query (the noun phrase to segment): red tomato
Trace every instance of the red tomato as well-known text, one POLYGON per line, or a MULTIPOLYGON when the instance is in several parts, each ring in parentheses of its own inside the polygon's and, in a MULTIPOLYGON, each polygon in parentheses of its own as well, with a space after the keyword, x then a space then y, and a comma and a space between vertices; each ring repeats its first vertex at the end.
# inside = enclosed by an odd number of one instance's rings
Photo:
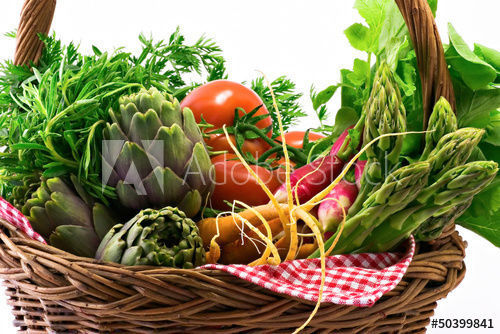
MULTIPOLYGON (((261 156, 271 147, 263 140, 259 138, 255 139, 245 140, 242 146, 242 151, 245 153, 249 153, 257 158, 261 156)), ((210 135, 210 137, 205 139, 206 144, 211 147, 213 152, 220 151, 226 151, 230 153, 234 153, 227 140, 224 134, 223 136, 217 134, 215 135, 210 135)), ((234 135, 229 135, 231 139, 232 143, 236 145, 234 135)))
MULTIPOLYGON (((262 99, 252 90, 238 83, 226 80, 216 80, 208 83, 197 88, 187 95, 181 103, 181 108, 187 107, 192 110, 197 122, 201 122, 202 116, 205 121, 215 127, 206 131, 222 128, 223 125, 229 126, 233 125, 235 112, 236 108, 241 108, 248 113, 261 106, 254 116, 265 115, 270 114, 263 104, 262 99)), ((223 133, 210 136, 210 139, 205 139, 208 145, 214 147, 214 150, 221 150, 232 151, 223 133)), ((248 152, 257 157, 269 148, 265 142, 261 140, 250 140, 244 147, 244 151, 248 152)), ((261 129, 270 127, 272 123, 271 117, 267 117, 256 124, 261 129)), ((244 114, 241 110, 238 114, 242 115, 244 114)), ((267 136, 271 136, 271 130, 267 136)))
MULTIPOLYGON (((303 147, 303 141, 305 133, 305 131, 291 131, 285 133, 285 138, 287 145, 289 145, 296 148, 302 149, 303 147)), ((309 136, 308 137, 310 142, 313 142, 320 139, 325 137, 324 135, 312 132, 309 132, 309 136)), ((282 136, 279 136, 276 140, 281 141, 282 136)))
MULTIPOLYGON (((241 108, 248 113, 261 105, 260 109, 256 112, 255 116, 270 114, 259 97, 254 91, 239 83, 226 80, 216 80, 203 85, 195 89, 185 97, 181 104, 181 108, 187 107, 192 110, 197 122, 201 121, 202 116, 205 121, 213 125, 216 129, 220 128, 224 125, 228 126, 233 125, 235 109, 241 108)), ((258 122, 257 125, 260 129, 269 127, 272 123, 271 118, 269 117, 258 122)), ((240 115, 245 114, 240 111, 240 115)))
MULTIPOLYGON (((214 209, 223 210, 229 210, 229 206, 223 202, 227 201, 231 203, 235 200, 239 200, 251 206, 261 205, 270 201, 258 183, 239 160, 231 160, 237 158, 234 154, 224 154, 212 158, 212 162, 215 168, 215 186, 214 191, 211 197, 210 204, 214 209)), ((252 165, 251 167, 259 177, 267 186, 273 192, 277 189, 280 184, 276 178, 275 174, 263 167, 252 165)))

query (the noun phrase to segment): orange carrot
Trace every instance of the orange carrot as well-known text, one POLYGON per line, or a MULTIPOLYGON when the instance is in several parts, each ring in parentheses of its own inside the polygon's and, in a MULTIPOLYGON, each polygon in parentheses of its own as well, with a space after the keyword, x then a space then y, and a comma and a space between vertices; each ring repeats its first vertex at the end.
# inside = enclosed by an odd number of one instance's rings
POLYGON ((301 245, 296 256, 296 259, 304 259, 306 258, 314 252, 318 247, 316 243, 309 243, 301 245))
MULTIPOLYGON (((266 247, 255 232, 250 231, 244 235, 243 240, 239 239, 231 243, 224 245, 221 250, 221 257, 219 262, 225 264, 247 264, 257 259, 266 247), (257 239, 254 243, 251 239, 257 239)), ((268 221, 273 235, 276 235, 282 231, 281 221, 279 217, 268 221)), ((265 226, 262 224, 256 228, 263 233, 266 231, 265 226)))
MULTIPOLYGON (((249 229, 240 219, 236 219, 233 215, 228 215, 230 216, 220 217, 218 220, 220 235, 216 241, 219 245, 224 245, 235 241, 241 236, 242 232, 247 233, 249 229)), ((209 245, 212 239, 217 233, 217 218, 207 218, 198 222, 198 227, 205 246, 209 245)), ((274 205, 270 204, 260 206, 252 208, 257 211, 267 220, 271 220, 279 216, 279 215, 274 205)), ((252 210, 244 210, 238 214, 252 224, 252 225, 257 227, 263 224, 262 222, 252 210)), ((283 204, 283 209, 286 213, 287 209, 283 204)))

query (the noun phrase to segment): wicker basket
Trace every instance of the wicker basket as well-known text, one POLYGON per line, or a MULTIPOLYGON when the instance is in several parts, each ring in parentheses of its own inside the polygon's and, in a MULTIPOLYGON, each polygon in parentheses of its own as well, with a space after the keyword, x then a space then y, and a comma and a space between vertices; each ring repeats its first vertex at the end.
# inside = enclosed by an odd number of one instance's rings
MULTIPOLYGON (((290 333, 307 319, 314 307, 314 303, 275 293, 225 273, 214 270, 184 270, 167 268, 125 267, 119 265, 101 264, 92 259, 80 258, 30 239, 7 222, 0 220, 0 278, 4 280, 7 295, 20 333, 74 333, 123 332, 143 333, 158 332, 166 333, 197 332, 231 333, 242 332, 274 333, 281 332, 290 333)), ((466 273, 463 261, 466 245, 451 224, 437 241, 418 244, 415 257, 401 283, 370 308, 324 304, 304 332, 334 333, 355 333, 424 332, 438 300, 444 297, 460 283, 466 273)), ((416 50, 423 90, 424 110, 427 116, 436 99, 443 96, 454 102, 451 82, 444 58, 442 45, 430 10, 425 0, 396 0, 408 26, 416 50)), ((42 47, 35 34, 48 32, 55 7, 55 0, 27 0, 22 13, 15 59, 19 65, 38 60, 42 47)))

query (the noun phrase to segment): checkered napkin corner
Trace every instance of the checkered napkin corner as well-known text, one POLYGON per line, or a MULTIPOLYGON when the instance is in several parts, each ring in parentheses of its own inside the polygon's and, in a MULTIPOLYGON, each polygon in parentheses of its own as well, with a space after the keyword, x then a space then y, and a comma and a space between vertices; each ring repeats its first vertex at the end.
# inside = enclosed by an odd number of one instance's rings
POLYGON ((12 224, 15 227, 19 229, 31 238, 31 239, 39 241, 46 244, 46 241, 38 233, 34 231, 30 223, 26 217, 17 209, 12 205, 0 196, 0 218, 5 220, 12 224))
MULTIPOLYGON (((326 258, 326 276, 322 299, 322 302, 363 307, 371 306, 387 292, 396 287, 403 277, 409 267, 415 251, 415 239, 411 236, 407 243, 406 252, 402 254, 388 252, 384 253, 371 253, 331 256, 326 258)), ((273 291, 315 302, 318 300, 321 281, 321 268, 320 259, 307 259, 285 262, 277 266, 264 265, 253 267, 242 265, 225 265, 211 264, 203 266, 199 269, 214 269, 221 270, 248 281, 273 291)))

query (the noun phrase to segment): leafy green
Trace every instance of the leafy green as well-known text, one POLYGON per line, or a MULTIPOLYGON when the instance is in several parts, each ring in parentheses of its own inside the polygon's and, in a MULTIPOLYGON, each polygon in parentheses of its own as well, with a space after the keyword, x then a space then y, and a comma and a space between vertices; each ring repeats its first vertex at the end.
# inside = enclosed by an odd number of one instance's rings
POLYGON ((481 59, 488 63, 489 64, 496 70, 497 74, 495 81, 496 85, 500 83, 500 52, 498 51, 476 43, 475 45, 474 43, 474 48, 473 52, 481 59))
POLYGON ((500 111, 498 110, 494 110, 490 112, 490 119, 489 123, 486 127, 486 135, 484 139, 485 142, 496 146, 500 146, 500 111))
POLYGON ((484 190, 479 194, 475 196, 471 206, 469 208, 458 220, 458 224, 473 231, 482 236, 494 244, 495 246, 500 247, 500 176, 497 176, 493 182, 484 190))
POLYGON ((494 81, 497 75, 495 68, 480 58, 474 53, 470 49, 451 24, 448 25, 449 33, 450 45, 446 52, 446 58, 449 65, 456 71, 467 86, 474 90, 482 88, 494 81))
POLYGON ((101 182, 100 137, 102 125, 109 120, 108 110, 116 105, 119 96, 136 91, 143 87, 148 88, 153 86, 182 98, 192 88, 204 82, 206 78, 217 79, 225 76, 224 60, 220 54, 220 48, 210 39, 203 37, 188 45, 178 28, 166 41, 155 42, 141 35, 139 39, 143 48, 137 57, 120 48, 113 53, 102 52, 94 46, 92 55, 83 55, 73 43, 64 45, 54 37, 42 37, 45 47, 39 64, 31 69, 25 66, 15 66, 8 60, 1 65, 0 88, 0 147, 4 147, 0 157, 1 175, 0 180, 1 196, 14 201, 10 196, 18 193, 15 188, 21 186, 25 180, 40 174, 50 177, 72 173, 77 174, 87 191, 95 197, 106 201, 116 196, 112 188, 104 187, 101 182), (200 82, 187 82, 187 75, 193 78, 193 72, 199 74, 200 82))
MULTIPOLYGON (((284 76, 281 76, 272 81, 270 84, 273 90, 278 108, 282 117, 282 122, 284 131, 297 122, 299 118, 306 115, 302 110, 299 101, 302 95, 302 94, 296 92, 296 87, 294 82, 284 76)), ((260 96, 264 103, 272 118, 273 124, 273 134, 275 138, 280 134, 276 111, 274 107, 271 92, 263 77, 259 77, 251 82, 251 89, 255 91, 260 96)))
POLYGON ((354 8, 358 10, 359 14, 365 19, 369 27, 366 33, 366 47, 363 51, 376 52, 379 47, 379 37, 385 22, 386 16, 386 12, 390 2, 383 0, 355 0, 354 8))
POLYGON ((490 122, 490 112, 500 107, 500 88, 496 88, 473 90, 470 89, 460 81, 455 80, 455 88, 457 103, 457 116, 460 127, 467 127, 465 126, 486 128, 490 122))
POLYGON ((333 137, 338 137, 344 130, 350 126, 354 125, 359 120, 359 116, 353 108, 347 107, 343 107, 336 112, 335 123, 333 127, 331 132, 333 137))
MULTIPOLYGON (((472 52, 450 23, 449 28, 450 45, 446 51, 445 55, 450 68, 456 99, 456 111, 460 128, 465 126, 484 128, 486 133, 481 142, 472 155, 470 160, 492 160, 500 163, 500 87, 498 87, 498 66, 500 62, 499 52, 476 43, 472 52)), ((498 175, 494 182, 479 194, 475 196, 470 207, 458 220, 459 224, 481 235, 497 246, 500 246, 500 229, 498 223, 500 219, 500 183, 498 175)))
POLYGON ((370 29, 367 27, 359 23, 355 23, 347 28, 344 32, 350 43, 353 47, 361 51, 369 50, 370 46, 370 29))

